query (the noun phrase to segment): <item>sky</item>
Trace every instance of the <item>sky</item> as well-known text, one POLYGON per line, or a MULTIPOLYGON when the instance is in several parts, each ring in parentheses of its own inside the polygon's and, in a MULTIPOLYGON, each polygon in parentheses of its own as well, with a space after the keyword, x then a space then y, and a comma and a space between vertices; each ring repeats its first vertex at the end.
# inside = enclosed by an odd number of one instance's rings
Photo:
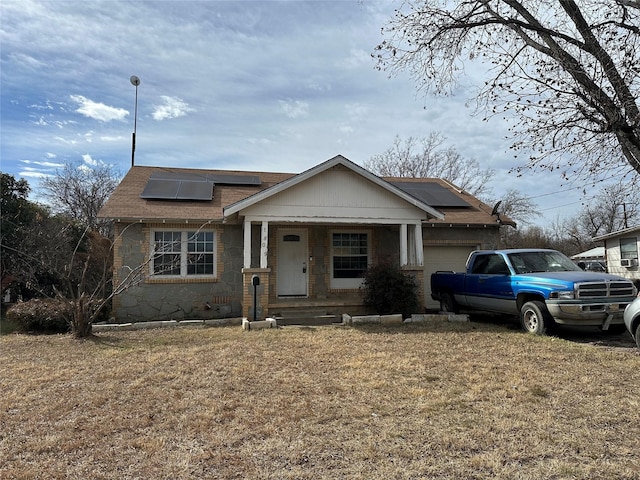
POLYGON ((360 165, 391 147, 395 138, 424 138, 439 132, 463 157, 477 159, 483 168, 494 169, 491 197, 498 200, 509 188, 531 197, 541 215, 535 222, 542 226, 576 215, 582 207, 581 185, 567 185, 557 173, 527 173, 519 178, 508 171, 517 165, 510 150, 506 123, 496 118, 486 121, 471 108, 473 92, 482 75, 482 66, 474 65, 447 98, 425 96, 408 76, 376 70, 371 54, 384 37, 380 31, 400 4, 391 0, 183 1, 130 1, 2 0, 0 7, 0 171, 28 180, 37 201, 39 180, 70 163, 89 168, 101 164, 111 165, 124 174, 130 168, 134 119, 136 132, 135 165, 299 173, 339 154, 360 165), (137 89, 129 80, 135 74, 141 80, 137 89))

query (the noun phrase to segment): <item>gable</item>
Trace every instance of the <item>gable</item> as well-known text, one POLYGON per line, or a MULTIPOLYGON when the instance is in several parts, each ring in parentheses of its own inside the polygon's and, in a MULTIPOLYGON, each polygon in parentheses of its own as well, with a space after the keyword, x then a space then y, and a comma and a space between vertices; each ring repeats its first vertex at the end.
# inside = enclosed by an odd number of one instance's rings
POLYGON ((382 223, 386 221, 414 221, 428 218, 427 212, 402 198, 392 191, 386 189, 342 165, 338 164, 286 189, 241 209, 238 213, 242 216, 280 219, 291 218, 319 221, 342 221, 367 220, 382 223))

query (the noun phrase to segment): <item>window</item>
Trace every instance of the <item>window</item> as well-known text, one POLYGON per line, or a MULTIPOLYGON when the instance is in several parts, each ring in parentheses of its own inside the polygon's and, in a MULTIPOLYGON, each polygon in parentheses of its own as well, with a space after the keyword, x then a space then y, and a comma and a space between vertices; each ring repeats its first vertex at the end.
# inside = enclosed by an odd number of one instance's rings
POLYGON ((516 253, 509 253, 508 257, 517 274, 525 274, 535 272, 570 271, 580 271, 581 269, 575 263, 559 252, 555 251, 546 251, 536 251, 516 253))
POLYGON ((180 275, 181 257, 181 232, 155 232, 154 249, 153 268, 153 275, 180 275))
POLYGON ((358 288, 362 281, 363 276, 368 267, 369 261, 369 237, 368 233, 355 232, 345 233, 332 233, 332 274, 331 285, 335 288, 358 288))
POLYGON ((629 237, 627 238, 620 238, 620 247, 621 259, 638 259, 637 237, 629 237))
POLYGON ((472 274, 493 274, 508 275, 510 272, 502 256, 495 254, 489 254, 485 255, 478 255, 472 268, 472 274))
POLYGON ((155 231, 153 235, 153 245, 152 274, 156 276, 177 276, 181 277, 194 276, 215 276, 215 232, 211 231, 155 231))

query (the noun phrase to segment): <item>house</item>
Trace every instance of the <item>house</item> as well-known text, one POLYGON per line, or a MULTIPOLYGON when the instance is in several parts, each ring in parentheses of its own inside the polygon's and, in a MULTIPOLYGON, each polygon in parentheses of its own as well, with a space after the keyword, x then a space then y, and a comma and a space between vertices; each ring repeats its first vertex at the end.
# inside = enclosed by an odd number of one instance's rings
POLYGON ((615 274, 633 280, 636 285, 640 287, 640 270, 639 266, 640 238, 640 226, 636 226, 595 237, 591 240, 598 242, 604 242, 605 257, 609 273, 615 274))
POLYGON ((575 261, 595 261, 604 262, 606 261, 605 256, 605 249, 602 245, 598 247, 595 247, 586 251, 571 256, 571 259, 575 261))
MULTIPOLYGON (((361 275, 369 265, 386 260, 400 266, 417 280, 425 308, 439 308, 430 297, 430 274, 437 270, 461 270, 471 250, 498 247, 500 225, 491 207, 441 179, 380 178, 340 155, 298 174, 133 166, 100 212, 100 217, 114 220, 116 236, 114 246, 114 284, 127 287, 113 299, 113 314, 119 322, 194 318, 253 317, 253 295, 257 301, 256 317, 285 316, 296 309, 309 309, 328 315, 372 313, 365 311, 360 294, 361 275), (143 269, 144 279, 128 287, 125 281, 137 267, 143 269)), ((500 223, 515 224, 504 217, 500 223)))

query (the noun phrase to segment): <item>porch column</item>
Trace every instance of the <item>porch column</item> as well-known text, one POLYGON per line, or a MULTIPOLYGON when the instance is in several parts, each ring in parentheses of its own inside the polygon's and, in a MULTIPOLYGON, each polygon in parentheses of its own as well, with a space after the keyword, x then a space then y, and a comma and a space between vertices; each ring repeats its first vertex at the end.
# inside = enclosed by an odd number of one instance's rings
POLYGON ((414 231, 415 245, 415 250, 416 266, 424 266, 423 247, 422 226, 420 222, 419 224, 415 225, 414 231))
POLYGON ((261 225, 261 235, 260 258, 260 268, 264 269, 267 268, 268 244, 268 221, 263 221, 261 225))
POLYGON ((407 238, 408 240, 407 233, 407 224, 401 224, 400 227, 400 266, 404 266, 408 264, 408 253, 407 238))
POLYGON ((251 268, 251 222, 246 220, 244 222, 244 246, 243 244, 244 259, 243 264, 244 268, 251 268))

